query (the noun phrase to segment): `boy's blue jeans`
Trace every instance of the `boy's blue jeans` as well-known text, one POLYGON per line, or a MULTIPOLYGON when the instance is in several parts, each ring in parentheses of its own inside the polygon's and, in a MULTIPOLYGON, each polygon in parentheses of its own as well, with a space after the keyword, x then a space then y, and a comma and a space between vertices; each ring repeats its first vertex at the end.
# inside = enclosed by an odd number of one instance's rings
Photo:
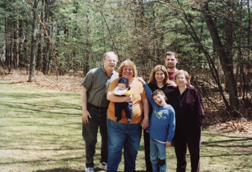
POLYGON ((151 137, 150 138, 150 159, 152 164, 152 168, 153 172, 158 172, 158 168, 159 170, 159 172, 165 172, 166 170, 166 145, 165 143, 161 143, 155 140, 151 137))

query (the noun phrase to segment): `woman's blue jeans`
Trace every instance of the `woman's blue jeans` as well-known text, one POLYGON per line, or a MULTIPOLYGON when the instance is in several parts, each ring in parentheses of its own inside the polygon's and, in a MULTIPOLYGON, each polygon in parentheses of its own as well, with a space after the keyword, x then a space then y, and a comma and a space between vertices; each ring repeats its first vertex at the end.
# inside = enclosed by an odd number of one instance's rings
POLYGON ((108 142, 108 155, 107 168, 107 172, 116 172, 120 163, 122 154, 122 150, 124 147, 124 156, 125 162, 124 171, 127 172, 131 172, 135 171, 135 165, 136 157, 137 155, 140 142, 142 130, 140 124, 129 124, 119 123, 115 121, 108 119, 107 120, 108 142))
POLYGON ((165 143, 161 143, 156 140, 154 140, 151 136, 150 139, 150 159, 152 166, 152 171, 155 172, 165 172, 166 170, 166 145, 165 143))

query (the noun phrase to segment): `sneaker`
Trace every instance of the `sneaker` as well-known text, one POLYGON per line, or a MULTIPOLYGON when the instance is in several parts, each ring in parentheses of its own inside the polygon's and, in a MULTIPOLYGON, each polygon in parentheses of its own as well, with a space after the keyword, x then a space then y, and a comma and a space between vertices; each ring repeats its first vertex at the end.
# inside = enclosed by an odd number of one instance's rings
POLYGON ((107 170, 107 163, 105 162, 101 162, 99 165, 99 167, 100 169, 107 170))
POLYGON ((92 167, 86 167, 85 172, 94 172, 94 168, 92 167))

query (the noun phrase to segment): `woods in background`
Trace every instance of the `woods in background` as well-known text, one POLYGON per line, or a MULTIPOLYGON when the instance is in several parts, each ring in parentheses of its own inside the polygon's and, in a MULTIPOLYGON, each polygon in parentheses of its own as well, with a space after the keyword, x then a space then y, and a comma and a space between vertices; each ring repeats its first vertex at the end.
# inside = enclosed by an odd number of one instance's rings
POLYGON ((252 46, 251 39, 251 16, 252 0, 237 1, 233 0, 166 0, 162 1, 146 0, 102 0, 98 1, 92 0, 23 0, 7 0, 0 2, 0 64, 7 75, 13 69, 26 69, 30 74, 29 81, 36 80, 35 70, 41 71, 45 74, 53 73, 62 74, 70 71, 75 72, 82 71, 84 75, 92 68, 99 66, 104 53, 108 51, 113 51, 119 56, 119 63, 130 57, 138 67, 139 75, 147 79, 151 69, 158 64, 164 64, 164 53, 169 50, 178 52, 179 58, 179 67, 188 71, 192 77, 190 83, 200 90, 203 96, 209 103, 208 105, 222 101, 228 113, 235 117, 247 114, 246 109, 252 106, 251 97, 251 50, 252 46))

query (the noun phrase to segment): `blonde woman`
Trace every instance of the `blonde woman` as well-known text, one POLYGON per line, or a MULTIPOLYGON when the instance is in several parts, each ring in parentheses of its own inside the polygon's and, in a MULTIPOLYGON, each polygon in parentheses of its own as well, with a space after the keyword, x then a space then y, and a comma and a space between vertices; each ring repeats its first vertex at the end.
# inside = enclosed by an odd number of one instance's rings
POLYGON ((149 125, 149 121, 148 117, 149 111, 148 101, 143 84, 134 78, 137 77, 137 72, 135 64, 130 60, 124 60, 120 65, 118 69, 119 77, 124 77, 128 79, 131 92, 131 96, 122 97, 114 95, 112 92, 117 86, 119 78, 113 81, 110 85, 108 89, 107 98, 110 102, 107 112, 107 120, 108 142, 108 155, 107 172, 116 172, 119 164, 121 160, 122 150, 124 148, 124 157, 125 161, 124 170, 126 172, 131 172, 135 171, 135 164, 137 153, 139 146, 141 137, 142 129, 146 129, 149 125), (115 102, 132 102, 133 114, 130 123, 127 123, 127 120, 124 109, 122 112, 122 116, 121 120, 117 122, 117 118, 115 115, 115 102))

